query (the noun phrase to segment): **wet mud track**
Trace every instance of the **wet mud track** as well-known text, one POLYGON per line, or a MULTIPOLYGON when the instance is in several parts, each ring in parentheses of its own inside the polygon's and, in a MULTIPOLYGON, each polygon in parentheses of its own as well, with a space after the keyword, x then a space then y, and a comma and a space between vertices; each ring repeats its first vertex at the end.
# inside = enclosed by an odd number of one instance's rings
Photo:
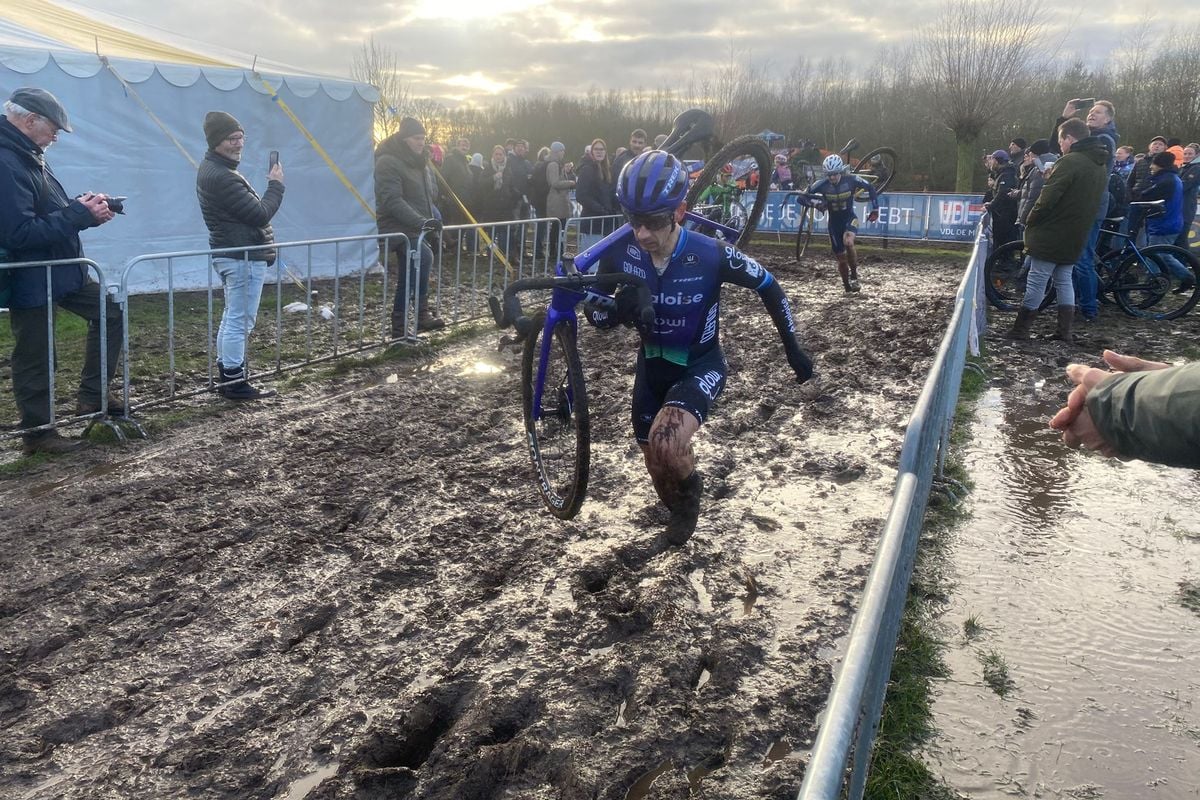
POLYGON ((730 286, 724 293, 723 334, 731 381, 695 449, 707 479, 700 525, 685 547, 664 549, 657 540, 665 520, 631 437, 628 408, 635 345, 632 332, 583 332, 581 340, 593 419, 590 495, 577 519, 561 523, 540 507, 519 421, 519 354, 496 353, 496 333, 445 346, 434 361, 350 378, 178 427, 160 440, 89 450, 0 484, 0 796, 7 798, 564 798, 791 798, 797 790, 831 672, 866 574, 891 490, 903 428, 949 315, 960 264, 872 259, 863 266, 864 293, 844 296, 827 258, 797 266, 765 256, 794 304, 800 335, 826 377, 825 395, 806 401, 794 384, 770 320, 753 294, 730 286))

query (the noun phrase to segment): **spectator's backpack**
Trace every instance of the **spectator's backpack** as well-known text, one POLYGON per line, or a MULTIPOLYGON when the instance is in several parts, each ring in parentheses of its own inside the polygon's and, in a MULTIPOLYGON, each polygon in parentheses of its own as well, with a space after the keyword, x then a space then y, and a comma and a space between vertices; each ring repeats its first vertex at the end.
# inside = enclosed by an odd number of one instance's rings
POLYGON ((530 190, 529 201, 539 213, 544 213, 550 188, 547 177, 548 160, 544 159, 537 162, 533 168, 530 183, 530 190))
POLYGON ((1109 217, 1123 216, 1127 213, 1130 200, 1130 191, 1125 177, 1119 172, 1115 170, 1110 173, 1108 183, 1109 201, 1107 215, 1109 217))

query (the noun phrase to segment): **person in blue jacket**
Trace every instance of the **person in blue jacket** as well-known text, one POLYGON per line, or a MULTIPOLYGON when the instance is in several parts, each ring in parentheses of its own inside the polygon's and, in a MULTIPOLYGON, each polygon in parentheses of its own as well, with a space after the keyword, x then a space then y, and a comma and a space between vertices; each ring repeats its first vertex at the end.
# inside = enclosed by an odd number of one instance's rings
MULTIPOLYGON (((1149 176, 1135 190, 1143 201, 1164 201, 1163 213, 1147 215, 1145 224, 1148 244, 1174 244, 1183 227, 1183 207, 1184 187, 1175 166, 1175 155, 1168 151, 1164 151, 1152 156, 1149 176)), ((1159 260, 1165 263, 1174 280, 1176 291, 1183 292, 1191 291, 1195 285, 1195 277, 1191 270, 1172 255, 1165 255, 1159 260)))
MULTIPOLYGON (((82 441, 63 438, 50 427, 49 342, 47 332, 48 300, 88 321, 88 337, 76 412, 89 415, 100 411, 107 386, 116 373, 122 347, 122 311, 111 299, 105 298, 106 374, 100 375, 100 320, 102 287, 88 277, 88 268, 80 263, 51 267, 49 293, 45 266, 0 270, 2 303, 10 309, 10 323, 15 342, 12 358, 13 391, 20 416, 24 454, 69 452, 83 445, 82 441)), ((53 94, 40 88, 17 88, 4 104, 5 114, 0 123, 0 261, 8 263, 78 259, 84 258, 79 232, 108 222, 115 216, 107 195, 89 192, 71 199, 45 162, 45 150, 56 142, 60 131, 73 132, 65 109, 53 94)), ((116 397, 108 397, 107 413, 125 413, 116 397)))
POLYGON ((585 316, 595 326, 608 329, 622 323, 637 324, 641 338, 633 392, 632 423, 656 492, 672 514, 665 535, 670 544, 682 544, 692 533, 698 519, 702 482, 690 444, 725 385, 728 370, 719 342, 719 305, 721 286, 730 283, 758 292, 783 343, 788 362, 800 384, 814 378, 813 363, 796 340, 791 309, 780 285, 758 262, 728 244, 681 227, 689 181, 686 167, 674 156, 658 150, 644 152, 626 165, 618 179, 616 196, 633 230, 606 251, 596 268, 600 274, 625 272, 645 279, 651 288, 655 318, 652 324, 635 323, 636 292, 627 287, 613 297, 597 294, 585 305, 585 316))

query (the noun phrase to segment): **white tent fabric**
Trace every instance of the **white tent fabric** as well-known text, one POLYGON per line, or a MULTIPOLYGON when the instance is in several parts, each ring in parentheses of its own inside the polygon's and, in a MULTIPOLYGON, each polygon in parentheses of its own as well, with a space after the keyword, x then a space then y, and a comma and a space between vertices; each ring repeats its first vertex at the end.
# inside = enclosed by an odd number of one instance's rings
MULTIPOLYGON (((75 133, 63 133, 47 153, 47 161, 70 195, 90 191, 127 196, 126 213, 107 225, 83 233, 84 251, 103 268, 110 283, 117 282, 126 263, 139 254, 207 249, 209 241, 196 198, 194 166, 94 52, 53 48, 47 37, 0 19, 0 97, 6 98, 19 86, 37 86, 53 92, 66 107, 75 133)), ((286 194, 273 223, 277 242, 374 234, 374 217, 344 185, 252 73, 242 69, 113 58, 108 61, 197 164, 207 150, 201 125, 207 111, 219 109, 235 115, 245 128, 247 139, 241 171, 260 194, 265 190, 269 150, 278 150, 285 170, 286 194)), ((372 87, 343 80, 303 75, 262 75, 369 204, 373 205, 372 105, 379 95, 372 87)), ((341 273, 375 262, 372 244, 317 247, 311 251, 312 274, 321 278, 334 274, 336 257, 341 273)), ((206 259, 175 262, 173 284, 176 289, 203 288, 211 283, 206 259)), ((164 262, 139 267, 130 277, 131 292, 162 291, 168 286, 164 262)), ((289 253, 292 268, 303 275, 309 268, 307 252, 289 253)))

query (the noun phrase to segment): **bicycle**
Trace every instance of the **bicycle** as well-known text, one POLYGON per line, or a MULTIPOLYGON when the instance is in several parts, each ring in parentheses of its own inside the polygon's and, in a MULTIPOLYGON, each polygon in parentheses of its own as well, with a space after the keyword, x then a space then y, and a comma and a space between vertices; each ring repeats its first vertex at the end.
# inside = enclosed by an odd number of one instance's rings
MULTIPOLYGON (((870 151, 855 163, 849 174, 859 178, 873 186, 877 195, 882 193, 892 181, 896 172, 897 152, 891 147, 880 147, 870 151)), ((797 261, 803 256, 811 240, 815 227, 815 207, 809 204, 799 216, 795 249, 795 257, 797 261)), ((793 173, 798 176, 802 175, 810 186, 820 174, 816 165, 803 163, 793 173)), ((846 160, 859 145, 857 139, 851 138, 837 154, 846 160)), ((856 202, 865 202, 870 196, 861 190, 855 196, 856 202)), ((785 205, 792 196, 790 192, 784 199, 785 205)), ((798 196, 806 193, 796 192, 798 196)))
MULTIPOLYGON (((1099 295, 1104 302, 1114 302, 1129 316, 1147 319, 1175 319, 1188 313, 1200 299, 1195 284, 1200 273, 1200 259, 1183 248, 1165 244, 1137 247, 1134 235, 1106 229, 1105 235, 1125 240, 1121 247, 1111 250, 1096 260, 1096 269, 1100 280, 1099 295), (1193 285, 1189 290, 1172 275, 1164 256, 1171 256, 1191 270, 1193 285)), ((1001 246, 989 255, 985 265, 985 293, 991 305, 1002 311, 1017 310, 1023 301, 1028 271, 1023 242, 1019 240, 1001 246)), ((1039 308, 1043 309, 1054 303, 1055 293, 1049 288, 1039 308)), ((1162 200, 1129 204, 1162 209, 1162 200)), ((1109 225, 1119 224, 1123 216, 1104 220, 1109 225)))
MULTIPOLYGON (((530 458, 537 475, 538 491, 549 511, 560 519, 572 519, 579 511, 586 496, 590 467, 590 423, 585 380, 578 345, 578 305, 588 299, 602 304, 613 300, 591 290, 629 285, 637 288, 636 316, 645 324, 652 325, 655 317, 649 286, 644 279, 626 273, 596 274, 591 272, 610 248, 632 230, 627 222, 576 256, 563 254, 552 277, 518 279, 505 287, 502 298, 489 297, 489 304, 498 329, 515 328, 516 337, 503 337, 499 346, 521 344, 522 411, 530 458), (523 292, 550 289, 550 299, 545 310, 531 317, 524 313, 518 295, 523 292)), ((689 190, 685 222, 716 230, 732 246, 752 233, 766 201, 767 183, 761 180, 752 206, 741 229, 719 223, 689 209, 691 202, 706 187, 694 185, 689 190)), ((661 149, 678 156, 692 146, 712 138, 712 119, 704 112, 694 109, 677 117, 673 131, 661 149)), ((757 161, 759 144, 766 163, 767 145, 757 136, 743 136, 720 148, 700 176, 718 174, 722 153, 743 157, 750 151, 757 161)))

